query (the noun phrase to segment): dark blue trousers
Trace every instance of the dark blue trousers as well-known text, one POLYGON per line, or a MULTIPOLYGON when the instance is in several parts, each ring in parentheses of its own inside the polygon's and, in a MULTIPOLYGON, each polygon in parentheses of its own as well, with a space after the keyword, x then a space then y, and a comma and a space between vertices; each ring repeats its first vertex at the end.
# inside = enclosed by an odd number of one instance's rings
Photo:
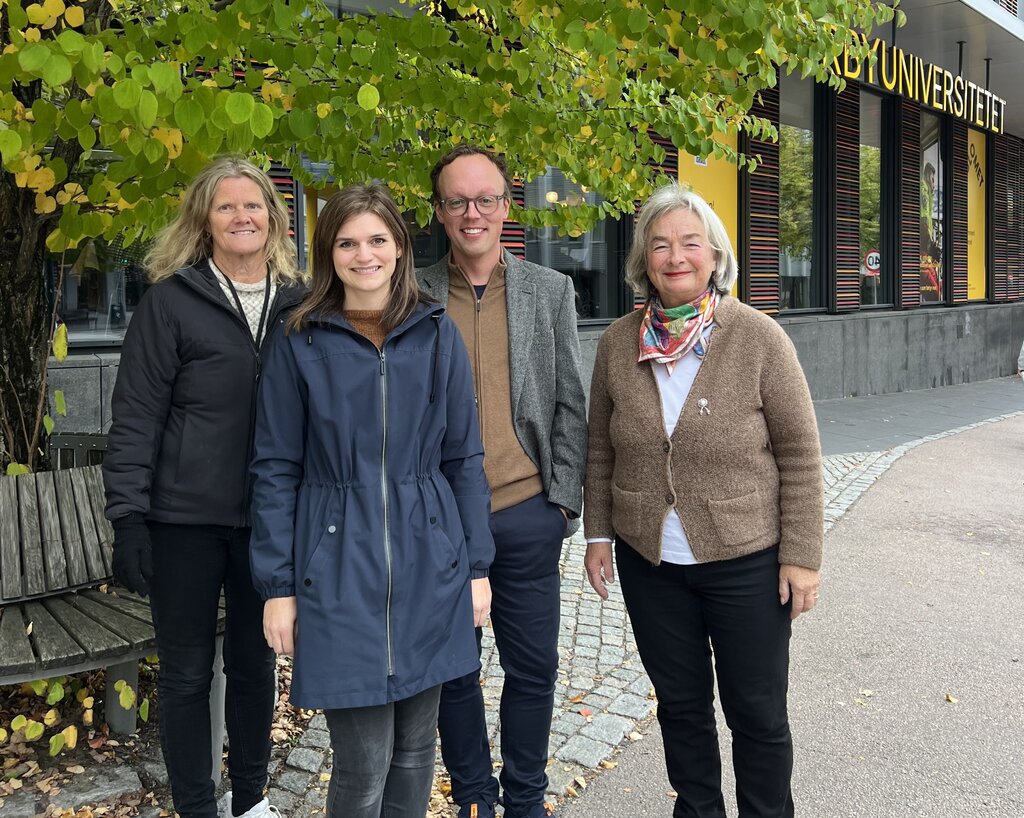
MULTIPOLYGON (((506 818, 522 818, 543 803, 548 782, 545 770, 557 673, 560 596, 559 560, 566 526, 562 511, 541 494, 491 515, 490 523, 497 551, 489 573, 492 596, 491 622, 504 678, 500 710, 502 767, 500 779, 506 818)), ((498 797, 499 783, 493 775, 479 674, 472 673, 443 685, 438 718, 442 755, 452 781, 452 796, 461 808, 475 803, 488 808, 479 812, 486 816, 498 797)))
POLYGON ((651 679, 658 698, 657 714, 664 741, 668 779, 678 794, 672 818, 726 818, 721 785, 721 762, 713 703, 716 677, 723 711, 733 739, 733 761, 740 818, 792 818, 795 812, 790 789, 793 754, 787 707, 790 623, 790 605, 779 604, 777 547, 730 560, 689 565, 662 564, 656 568, 621 540, 616 545, 617 573, 642 662, 651 679))
POLYGON ((228 773, 232 787, 232 809, 241 813, 262 799, 270 753, 270 734, 275 692, 275 658, 262 633, 263 603, 253 587, 249 559, 250 530, 211 525, 177 525, 150 523, 154 568, 150 594, 160 665, 158 678, 160 738, 175 807, 182 818, 217 818, 217 807, 211 773, 209 700, 212 681, 219 599, 223 588, 226 610, 224 665, 226 679, 225 718, 229 744, 228 773))

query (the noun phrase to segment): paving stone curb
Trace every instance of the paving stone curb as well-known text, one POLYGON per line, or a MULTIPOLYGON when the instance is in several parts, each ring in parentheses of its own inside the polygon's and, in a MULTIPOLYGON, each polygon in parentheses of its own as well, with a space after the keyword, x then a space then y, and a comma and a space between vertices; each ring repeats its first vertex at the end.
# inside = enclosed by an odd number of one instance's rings
MULTIPOLYGON (((578 778, 597 769, 635 734, 636 726, 653 712, 656 704, 649 680, 641 664, 618 585, 609 586, 609 599, 603 603, 589 586, 583 566, 586 543, 580 532, 564 543, 561 565, 561 621, 559 637, 559 673, 550 739, 549 793, 560 798, 578 778)), ((823 458, 823 481, 825 489, 825 531, 830 529, 895 461, 919 445, 1024 414, 1018 410, 917 439, 880 452, 847 453, 823 458)), ((321 715, 316 715, 284 763, 271 778, 270 800, 295 818, 303 818, 323 809, 331 757, 325 743, 326 725, 321 715), (322 764, 314 771, 314 758, 322 758, 322 764)), ((494 766, 500 766, 500 737, 498 731, 498 707, 503 679, 490 628, 485 628, 483 641, 482 680, 494 766)), ((438 771, 443 769, 438 753, 438 771)))

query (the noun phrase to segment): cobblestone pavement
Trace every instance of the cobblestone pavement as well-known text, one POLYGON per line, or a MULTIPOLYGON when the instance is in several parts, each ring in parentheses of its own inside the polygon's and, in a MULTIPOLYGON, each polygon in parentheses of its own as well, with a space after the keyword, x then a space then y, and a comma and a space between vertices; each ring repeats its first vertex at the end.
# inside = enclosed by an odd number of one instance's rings
MULTIPOLYGON (((619 586, 611 585, 609 599, 603 603, 589 585, 583 567, 585 540, 580 532, 565 543, 562 557, 561 626, 559 640, 560 664, 550 744, 551 761, 548 766, 551 795, 560 798, 593 770, 599 769, 624 741, 628 741, 638 722, 648 716, 656 705, 648 677, 643 669, 627 619, 619 586)), ((288 757, 272 774, 270 799, 289 815, 303 818, 323 808, 330 766, 326 726, 322 715, 317 715, 288 757)), ((825 526, 827 531, 894 461, 916 445, 1020 414, 1014 412, 916 440, 881 452, 849 453, 824 457, 823 479, 826 496, 825 526)), ((485 629, 482 660, 483 687, 495 766, 500 766, 500 737, 498 733, 498 707, 503 677, 490 629, 485 629)))

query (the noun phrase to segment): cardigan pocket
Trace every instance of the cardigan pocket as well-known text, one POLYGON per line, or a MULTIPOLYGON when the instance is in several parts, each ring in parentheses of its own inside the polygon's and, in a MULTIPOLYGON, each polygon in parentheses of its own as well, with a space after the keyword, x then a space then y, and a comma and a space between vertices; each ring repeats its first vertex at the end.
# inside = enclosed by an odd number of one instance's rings
POLYGON ((764 532, 766 516, 763 501, 759 492, 755 490, 739 497, 724 499, 709 499, 708 504, 711 517, 721 543, 727 546, 739 546, 757 539, 764 532))
POLYGON ((616 535, 622 538, 628 543, 635 545, 639 543, 642 529, 642 492, 625 491, 612 483, 611 488, 612 510, 612 527, 616 535))

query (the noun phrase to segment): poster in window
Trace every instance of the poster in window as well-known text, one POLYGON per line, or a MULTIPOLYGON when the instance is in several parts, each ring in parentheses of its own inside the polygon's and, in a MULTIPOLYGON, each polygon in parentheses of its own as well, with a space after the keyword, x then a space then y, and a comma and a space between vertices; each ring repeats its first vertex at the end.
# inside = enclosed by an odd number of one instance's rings
POLYGON ((943 300, 943 175, 940 119, 924 113, 921 118, 920 228, 920 303, 935 303, 943 300))

